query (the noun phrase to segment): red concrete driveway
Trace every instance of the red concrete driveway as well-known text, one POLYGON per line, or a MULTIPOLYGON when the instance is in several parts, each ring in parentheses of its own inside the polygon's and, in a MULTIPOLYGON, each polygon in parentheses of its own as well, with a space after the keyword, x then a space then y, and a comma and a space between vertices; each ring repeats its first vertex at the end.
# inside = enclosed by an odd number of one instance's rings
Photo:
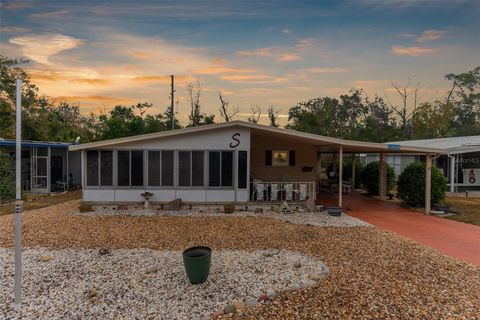
MULTIPOLYGON (((433 216, 428 216, 416 211, 404 208, 392 203, 377 200, 359 194, 355 194, 351 196, 345 196, 344 201, 344 209, 347 214, 365 221, 380 228, 391 231, 411 239, 417 242, 438 250, 444 253, 471 263, 480 267, 480 227, 433 216)), ((331 204, 332 197, 328 196, 322 200, 322 195, 320 195, 319 203, 326 202, 331 204)))

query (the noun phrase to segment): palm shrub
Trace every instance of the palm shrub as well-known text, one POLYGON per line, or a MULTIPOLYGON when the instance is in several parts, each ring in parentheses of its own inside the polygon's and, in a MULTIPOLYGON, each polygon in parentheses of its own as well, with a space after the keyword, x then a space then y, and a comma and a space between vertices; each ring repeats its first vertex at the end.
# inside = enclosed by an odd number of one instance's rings
MULTIPOLYGON (((369 194, 375 195, 379 195, 379 161, 374 161, 366 165, 362 172, 362 182, 365 188, 369 194)), ((386 164, 386 186, 387 188, 386 193, 388 194, 394 188, 395 184, 395 176, 394 169, 390 165, 386 164)))
MULTIPOLYGON (((425 163, 415 162, 407 166, 399 177, 398 182, 398 197, 404 201, 408 205, 412 207, 425 207, 425 183, 426 167, 425 163)), ((439 169, 433 166, 431 167, 431 204, 437 203, 443 199, 447 188, 447 180, 439 169)))
POLYGON ((15 196, 15 187, 14 183, 13 172, 12 161, 10 157, 6 152, 0 151, 0 201, 5 201, 13 199, 15 196))

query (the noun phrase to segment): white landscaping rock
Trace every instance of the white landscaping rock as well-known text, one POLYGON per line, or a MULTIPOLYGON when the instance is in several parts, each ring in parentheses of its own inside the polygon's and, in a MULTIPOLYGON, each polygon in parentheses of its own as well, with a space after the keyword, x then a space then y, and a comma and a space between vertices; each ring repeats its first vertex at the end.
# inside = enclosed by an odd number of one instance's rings
POLYGON ((331 216, 324 212, 294 212, 284 213, 277 211, 264 211, 260 213, 256 213, 253 211, 237 211, 232 214, 226 214, 219 210, 215 210, 207 208, 206 210, 192 209, 184 209, 177 211, 170 211, 155 209, 145 209, 142 207, 130 207, 126 210, 113 209, 115 206, 96 206, 95 212, 83 213, 75 213, 76 215, 95 216, 103 215, 108 216, 124 215, 131 216, 175 216, 198 217, 223 217, 227 218, 234 217, 254 217, 269 218, 297 224, 309 225, 317 227, 346 227, 371 226, 371 225, 359 219, 350 216, 344 213, 340 216, 331 216))
POLYGON ((98 249, 69 249, 61 250, 39 249, 24 249, 23 254, 24 261, 23 286, 23 303, 21 313, 12 310, 14 277, 13 250, 0 248, 0 259, 2 266, 0 273, 0 319, 82 319, 145 318, 149 317, 161 319, 200 319, 217 310, 217 304, 224 306, 240 301, 245 301, 248 306, 267 290, 283 291, 293 287, 303 288, 306 283, 313 285, 318 284, 310 279, 321 279, 329 273, 329 269, 319 260, 301 253, 285 250, 275 250, 276 255, 268 256, 273 250, 241 251, 230 250, 213 251, 211 273, 206 283, 199 285, 191 285, 186 276, 183 265, 181 251, 159 251, 143 249, 130 249, 112 250, 110 255, 99 256, 98 249), (47 263, 40 261, 38 256, 48 255, 56 257, 47 263), (151 266, 158 267, 158 272, 146 273, 151 266), (300 268, 292 267, 296 261, 302 263, 300 268), (268 272, 257 273, 259 267, 268 272))

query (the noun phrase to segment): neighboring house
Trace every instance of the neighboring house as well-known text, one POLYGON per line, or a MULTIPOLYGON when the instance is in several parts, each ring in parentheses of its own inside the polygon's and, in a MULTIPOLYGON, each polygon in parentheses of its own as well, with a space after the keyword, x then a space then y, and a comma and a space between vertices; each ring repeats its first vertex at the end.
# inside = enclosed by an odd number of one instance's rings
MULTIPOLYGON (((303 201, 316 198, 317 164, 322 153, 338 153, 338 159, 342 161, 344 153, 411 153, 435 155, 439 153, 437 149, 409 147, 401 148, 384 144, 344 140, 239 121, 223 123, 141 135, 70 146, 70 151, 80 151, 82 160, 82 174, 83 200, 87 202, 107 203, 116 202, 143 202, 142 193, 147 191, 153 193, 151 201, 159 203, 167 202, 180 197, 184 202, 196 203, 219 203, 232 202, 245 203, 251 201, 303 201)), ((340 207, 342 203, 341 187, 338 194, 340 207)), ((340 172, 339 181, 343 178, 340 172)))
MULTIPOLYGON (((62 191, 69 186, 80 185, 80 157, 77 152, 73 154, 68 151, 69 143, 22 140, 21 144, 22 148, 22 167, 21 182, 22 190, 33 193, 49 193, 53 191, 62 191)), ((13 164, 15 159, 16 145, 15 140, 0 138, 0 150, 6 152, 11 155, 13 164)))
MULTIPOLYGON (((415 140, 394 142, 389 144, 396 144, 403 147, 432 148, 440 149, 445 153, 433 161, 434 165, 443 171, 448 180, 450 191, 454 192, 467 189, 480 189, 480 136, 467 136, 461 137, 415 140)), ((406 166, 415 161, 425 161, 425 157, 420 155, 389 155, 386 161, 395 168, 395 172, 398 176, 406 166)), ((367 155, 367 162, 377 160, 379 156, 373 155, 367 155)))

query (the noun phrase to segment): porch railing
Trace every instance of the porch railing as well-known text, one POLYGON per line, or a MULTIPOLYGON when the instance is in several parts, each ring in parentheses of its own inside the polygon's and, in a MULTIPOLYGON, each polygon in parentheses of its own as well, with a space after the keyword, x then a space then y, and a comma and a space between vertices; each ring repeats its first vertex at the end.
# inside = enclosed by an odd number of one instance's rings
POLYGON ((316 197, 316 182, 255 182, 251 182, 251 189, 250 197, 251 201, 268 202, 281 202, 285 201, 290 202, 303 202, 316 197))

